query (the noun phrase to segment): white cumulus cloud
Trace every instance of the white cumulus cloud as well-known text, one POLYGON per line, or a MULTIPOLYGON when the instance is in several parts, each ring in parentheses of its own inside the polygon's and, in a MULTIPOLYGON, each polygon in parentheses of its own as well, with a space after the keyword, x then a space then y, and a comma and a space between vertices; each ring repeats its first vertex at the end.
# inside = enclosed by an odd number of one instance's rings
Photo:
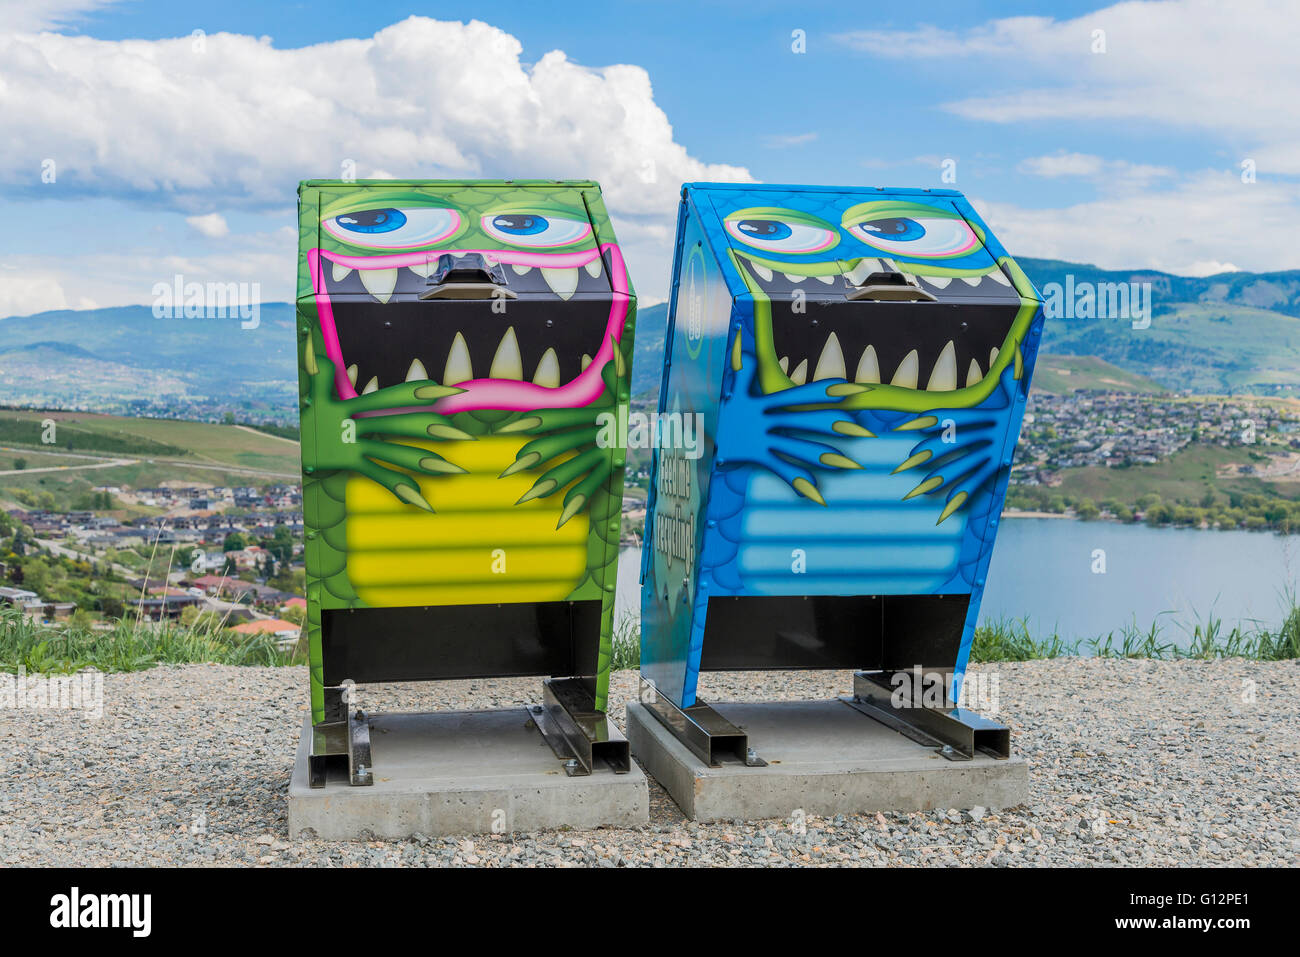
POLYGON ((196 231, 207 238, 220 238, 228 235, 230 231, 228 224, 223 216, 216 212, 207 214, 186 217, 186 222, 196 231))

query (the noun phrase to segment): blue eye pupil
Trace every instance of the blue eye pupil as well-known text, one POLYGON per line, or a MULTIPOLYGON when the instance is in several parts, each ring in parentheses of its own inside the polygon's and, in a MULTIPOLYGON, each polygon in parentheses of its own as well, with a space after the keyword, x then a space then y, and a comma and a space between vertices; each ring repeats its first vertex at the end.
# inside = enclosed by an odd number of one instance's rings
POLYGON ((496 215, 492 221, 493 227, 502 232, 510 235, 523 236, 535 235, 545 231, 549 225, 548 221, 541 216, 522 214, 496 215))
POLYGON ((408 221, 406 215, 396 208, 385 208, 359 211, 336 216, 337 225, 350 232, 371 234, 388 232, 398 229, 408 221))
POLYGON ((793 233, 791 227, 785 223, 777 220, 755 219, 745 219, 738 222, 737 227, 742 233, 755 238, 766 240, 779 240, 787 238, 793 233))
POLYGON ((926 234, 925 228, 915 220, 908 218, 884 218, 863 223, 861 228, 874 235, 881 238, 900 241, 910 241, 919 239, 926 234))

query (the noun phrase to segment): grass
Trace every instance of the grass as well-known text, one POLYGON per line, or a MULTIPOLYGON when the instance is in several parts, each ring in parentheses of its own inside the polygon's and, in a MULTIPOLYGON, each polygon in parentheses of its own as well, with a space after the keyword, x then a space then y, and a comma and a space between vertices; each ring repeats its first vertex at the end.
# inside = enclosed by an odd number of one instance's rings
POLYGON ((28 673, 72 673, 90 666, 105 672, 127 672, 144 670, 160 664, 211 663, 234 665, 281 665, 297 662, 297 654, 279 651, 274 637, 267 635, 239 635, 215 624, 190 627, 172 623, 154 624, 127 619, 119 620, 111 631, 94 631, 66 625, 48 627, 33 623, 15 609, 0 609, 0 671, 16 672, 21 665, 28 673))

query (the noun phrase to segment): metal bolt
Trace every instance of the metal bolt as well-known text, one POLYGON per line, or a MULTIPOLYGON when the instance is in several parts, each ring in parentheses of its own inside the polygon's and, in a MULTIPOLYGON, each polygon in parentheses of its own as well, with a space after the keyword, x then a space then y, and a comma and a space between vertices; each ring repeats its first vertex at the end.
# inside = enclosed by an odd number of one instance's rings
POLYGON ((954 750, 952 746, 948 744, 944 744, 942 748, 942 754, 948 755, 954 753, 954 750))
POLYGON ((746 754, 747 762, 752 764, 757 761, 758 757, 755 748, 748 748, 746 754))
POLYGON ((572 771, 577 769, 578 765, 578 761, 575 758, 566 759, 564 766, 566 770, 572 771))

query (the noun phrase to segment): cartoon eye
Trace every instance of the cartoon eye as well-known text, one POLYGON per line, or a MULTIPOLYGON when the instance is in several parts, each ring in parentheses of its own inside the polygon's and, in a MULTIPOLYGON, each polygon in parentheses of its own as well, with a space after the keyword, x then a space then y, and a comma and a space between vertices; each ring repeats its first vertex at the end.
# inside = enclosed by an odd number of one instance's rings
POLYGON ((837 239, 836 230, 799 222, 768 218, 742 218, 726 221, 725 226, 730 235, 749 246, 784 253, 804 253, 822 250, 834 245, 837 239))
POLYGON ((568 245, 588 237, 591 232, 590 223, 584 220, 568 219, 552 215, 546 216, 534 213, 498 213, 484 216, 481 221, 483 230, 493 238, 508 245, 538 247, 554 247, 568 245))
POLYGON ((910 257, 951 257, 963 255, 980 246, 980 240, 965 220, 958 218, 934 217, 884 217, 865 221, 847 226, 848 231, 857 238, 877 249, 910 257))
POLYGON ((419 247, 441 242, 456 232, 460 225, 460 214, 454 210, 428 207, 400 208, 379 208, 353 211, 325 219, 322 224, 328 233, 348 243, 367 247, 393 249, 419 247))

